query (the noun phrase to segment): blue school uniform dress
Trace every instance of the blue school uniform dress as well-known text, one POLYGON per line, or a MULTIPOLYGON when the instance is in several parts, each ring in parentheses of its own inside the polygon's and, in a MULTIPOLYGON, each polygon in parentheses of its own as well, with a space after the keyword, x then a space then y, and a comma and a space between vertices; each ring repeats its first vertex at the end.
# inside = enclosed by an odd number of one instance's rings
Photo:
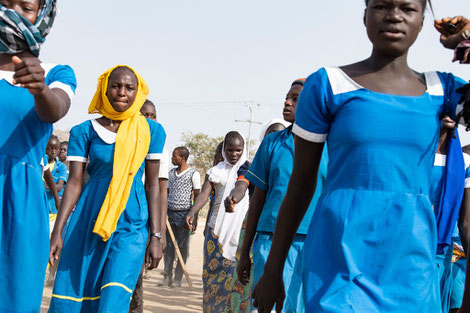
POLYGON ((307 79, 299 99, 293 133, 305 140, 320 143, 327 139, 329 157, 328 174, 323 191, 312 219, 304 247, 304 297, 307 312, 368 312, 403 312, 409 310, 432 313, 441 311, 435 258, 437 241, 436 223, 430 198, 433 164, 440 127, 440 116, 444 113, 453 117, 460 97, 454 90, 466 83, 450 74, 434 72, 425 73, 427 91, 421 96, 405 96, 385 94, 371 91, 359 85, 338 68, 322 68, 307 79))
MULTIPOLYGON (((42 121, 38 116, 34 107, 34 98, 27 89, 12 85, 14 72, 0 71, 0 105, 2 112, 0 116, 0 124, 2 128, 0 139, 0 165, 1 169, 0 184, 0 201, 1 205, 0 222, 0 268, 3 272, 0 276, 0 313, 24 313, 39 312, 49 251, 49 221, 46 197, 42 174, 41 160, 49 138, 52 133, 52 124, 42 121)), ((72 100, 76 85, 76 80, 73 70, 67 66, 60 66, 42 65, 45 70, 46 76, 45 81, 49 88, 59 88, 65 91, 72 100)))
MULTIPOLYGON (((57 184, 59 180, 63 180, 64 184, 63 188, 58 193, 59 197, 61 198, 63 194, 68 177, 67 166, 57 158, 56 158, 55 162, 54 167, 50 169, 55 184, 57 184)), ((57 210, 52 192, 49 190, 46 191, 47 196, 49 211, 50 214, 57 214, 57 210)), ((44 164, 48 164, 49 160, 47 154, 44 158, 44 164)))
MULTIPOLYGON (((254 286, 256 285, 263 273, 271 246, 276 222, 280 206, 286 192, 293 167, 294 149, 294 141, 291 126, 282 131, 275 132, 265 137, 256 154, 246 177, 252 184, 266 192, 266 197, 257 227, 257 233, 253 243, 253 264, 254 286)), ((301 295, 302 287, 302 280, 301 271, 294 271, 301 266, 303 246, 310 222, 318 200, 322 192, 323 186, 326 179, 328 156, 327 149, 324 149, 319 169, 316 191, 309 207, 300 225, 291 247, 284 267, 283 276, 286 293, 286 299, 282 312, 305 312, 301 295)), ((257 309, 252 306, 252 311, 257 309)))
MULTIPOLYGON (((148 234, 148 207, 142 178, 145 161, 135 176, 126 207, 119 219, 116 230, 106 242, 101 237, 93 232, 94 225, 106 195, 112 177, 114 152, 116 134, 101 126, 96 120, 87 121, 72 128, 69 143, 67 161, 85 162, 89 159, 87 170, 91 178, 84 187, 71 218, 65 238, 54 287, 49 312, 85 313, 100 312, 128 312, 131 297, 139 275, 143 261, 148 234)), ((161 158, 166 135, 162 126, 154 121, 148 120, 151 134, 151 140, 147 160, 157 160, 161 158)))

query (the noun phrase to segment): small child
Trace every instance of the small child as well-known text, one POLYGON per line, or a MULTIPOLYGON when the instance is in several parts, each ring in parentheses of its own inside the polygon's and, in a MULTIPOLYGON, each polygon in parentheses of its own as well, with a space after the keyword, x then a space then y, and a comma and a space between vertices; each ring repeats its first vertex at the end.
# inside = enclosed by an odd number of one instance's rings
POLYGON ((60 144, 58 159, 67 166, 67 173, 69 168, 69 163, 66 159, 67 157, 68 145, 68 141, 62 141, 60 144))
MULTIPOLYGON (((46 149, 45 164, 47 164, 54 180, 59 197, 62 197, 64 186, 67 181, 68 177, 67 170, 67 166, 59 160, 60 142, 57 136, 52 135, 49 140, 46 149)), ((57 210, 55 206, 54 198, 52 193, 46 186, 47 192, 47 196, 49 208, 49 213, 51 214, 51 218, 55 218, 56 213, 57 215, 57 210)))
MULTIPOLYGON (((53 229, 58 211, 57 210, 56 200, 51 188, 56 188, 59 197, 61 199, 65 188, 65 184, 68 178, 67 166, 59 160, 60 150, 60 142, 57 136, 52 135, 49 139, 46 149, 45 163, 52 176, 54 182, 54 186, 50 186, 46 184, 46 192, 49 210, 50 232, 53 229)), ((47 286, 52 286, 54 281, 55 276, 57 269, 57 262, 55 266, 49 267, 49 275, 47 281, 47 286)))

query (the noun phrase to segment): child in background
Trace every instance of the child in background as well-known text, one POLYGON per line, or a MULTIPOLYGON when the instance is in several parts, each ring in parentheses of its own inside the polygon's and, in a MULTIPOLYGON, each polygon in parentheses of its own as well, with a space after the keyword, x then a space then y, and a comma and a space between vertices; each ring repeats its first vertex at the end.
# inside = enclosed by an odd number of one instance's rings
MULTIPOLYGON (((67 166, 58 159, 59 152, 60 148, 60 142, 57 136, 53 135, 50 138, 46 147, 46 158, 45 160, 48 167, 54 180, 59 197, 61 198, 63 194, 65 184, 68 178, 67 170, 67 166)), ((57 212, 53 195, 47 186, 47 197, 49 209, 50 218, 55 219, 57 212)))
POLYGON ((59 152, 58 159, 67 166, 67 174, 69 170, 69 162, 66 160, 68 148, 68 141, 64 141, 60 143, 60 147, 59 152))
MULTIPOLYGON (((62 198, 63 192, 65 188, 65 184, 68 178, 67 167, 65 164, 60 161, 58 157, 60 153, 60 143, 58 137, 53 134, 50 138, 46 147, 46 152, 45 161, 54 181, 54 187, 57 191, 58 199, 62 198)), ((55 196, 47 184, 46 185, 46 193, 49 210, 50 230, 51 233, 54 226, 57 214, 57 209, 55 196)), ((49 266, 49 275, 46 283, 48 286, 52 286, 54 282, 56 271, 57 273, 57 263, 53 266, 49 266)))

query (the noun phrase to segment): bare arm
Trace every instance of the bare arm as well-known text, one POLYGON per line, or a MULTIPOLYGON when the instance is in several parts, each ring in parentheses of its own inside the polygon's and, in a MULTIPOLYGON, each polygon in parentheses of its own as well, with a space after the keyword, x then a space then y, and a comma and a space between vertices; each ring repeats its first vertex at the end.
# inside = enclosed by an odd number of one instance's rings
POLYGON ((54 261, 59 259, 63 244, 62 241, 61 235, 66 222, 69 217, 79 198, 82 188, 82 179, 86 163, 71 161, 70 164, 70 175, 63 197, 55 224, 51 236, 49 264, 53 265, 54 261))
MULTIPOLYGON (((147 192, 146 192, 149 214, 149 225, 150 233, 162 233, 162 217, 160 193, 160 185, 158 176, 159 172, 160 162, 159 160, 146 160, 145 165, 145 170, 146 176, 145 183, 147 192)), ((151 236, 149 242, 146 253, 146 264, 149 269, 156 268, 163 255, 162 243, 161 243, 159 238, 151 236)))
POLYGON ((185 221, 186 219, 186 225, 187 229, 192 229, 192 225, 196 215, 202 207, 206 204, 213 189, 212 183, 206 178, 201 191, 196 198, 193 205, 190 210, 186 216, 185 221))
POLYGON ((295 136, 295 143, 294 165, 286 194, 280 208, 277 220, 272 246, 264 269, 264 273, 253 292, 254 304, 261 312, 270 312, 275 303, 279 313, 282 308, 284 297, 284 289, 282 275, 285 262, 289 249, 295 236, 297 230, 307 210, 315 191, 319 165, 324 143, 312 143, 295 136))
POLYGON ((255 187, 254 193, 251 199, 249 207, 245 231, 244 238, 241 249, 240 260, 237 266, 237 272, 240 282, 245 285, 249 282, 250 277, 251 263, 250 256, 249 256, 251 247, 255 236, 257 227, 262 210, 265 202, 267 192, 257 187, 255 187))
POLYGON ((159 178, 160 195, 161 225, 161 231, 162 237, 161 241, 162 245, 162 251, 165 252, 166 248, 166 221, 167 217, 168 199, 167 179, 165 178, 159 178))
POLYGON ((41 66, 38 58, 27 58, 23 60, 13 55, 12 60, 14 67, 14 83, 18 84, 22 87, 27 89, 34 96, 35 102, 35 109, 40 119, 45 122, 52 123, 56 122, 62 118, 68 111, 70 107, 70 99, 66 92, 58 88, 54 88, 50 89, 45 83, 45 71, 41 66))
POLYGON ((462 205, 460 210, 459 223, 459 231, 463 246, 465 251, 467 262, 466 270, 465 289, 464 296, 460 312, 468 312, 468 309, 470 309, 470 259, 469 255, 470 249, 469 243, 470 245, 470 189, 466 188, 464 194, 462 205))
POLYGON ((224 201, 224 204, 226 212, 234 212, 234 209, 236 205, 237 204, 243 199, 249 186, 249 185, 246 181, 240 180, 236 182, 235 186, 231 191, 229 195, 224 201))
POLYGON ((59 180, 56 185, 56 188, 57 192, 60 192, 64 186, 64 182, 63 180, 59 180))
POLYGON ((56 208, 59 209, 60 203, 60 199, 59 197, 57 188, 51 173, 49 168, 44 173, 44 178, 47 188, 52 192, 54 199, 56 208))

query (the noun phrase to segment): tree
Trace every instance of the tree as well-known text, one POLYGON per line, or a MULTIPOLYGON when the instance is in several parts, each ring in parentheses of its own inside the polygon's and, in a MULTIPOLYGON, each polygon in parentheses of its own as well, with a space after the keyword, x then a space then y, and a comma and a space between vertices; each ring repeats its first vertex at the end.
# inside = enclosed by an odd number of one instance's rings
POLYGON ((183 144, 189 151, 191 156, 189 162, 190 165, 198 170, 204 178, 206 172, 213 166, 213 160, 216 148, 219 143, 223 141, 223 137, 211 137, 206 134, 202 133, 194 134, 190 132, 184 132, 181 137, 183 144))

